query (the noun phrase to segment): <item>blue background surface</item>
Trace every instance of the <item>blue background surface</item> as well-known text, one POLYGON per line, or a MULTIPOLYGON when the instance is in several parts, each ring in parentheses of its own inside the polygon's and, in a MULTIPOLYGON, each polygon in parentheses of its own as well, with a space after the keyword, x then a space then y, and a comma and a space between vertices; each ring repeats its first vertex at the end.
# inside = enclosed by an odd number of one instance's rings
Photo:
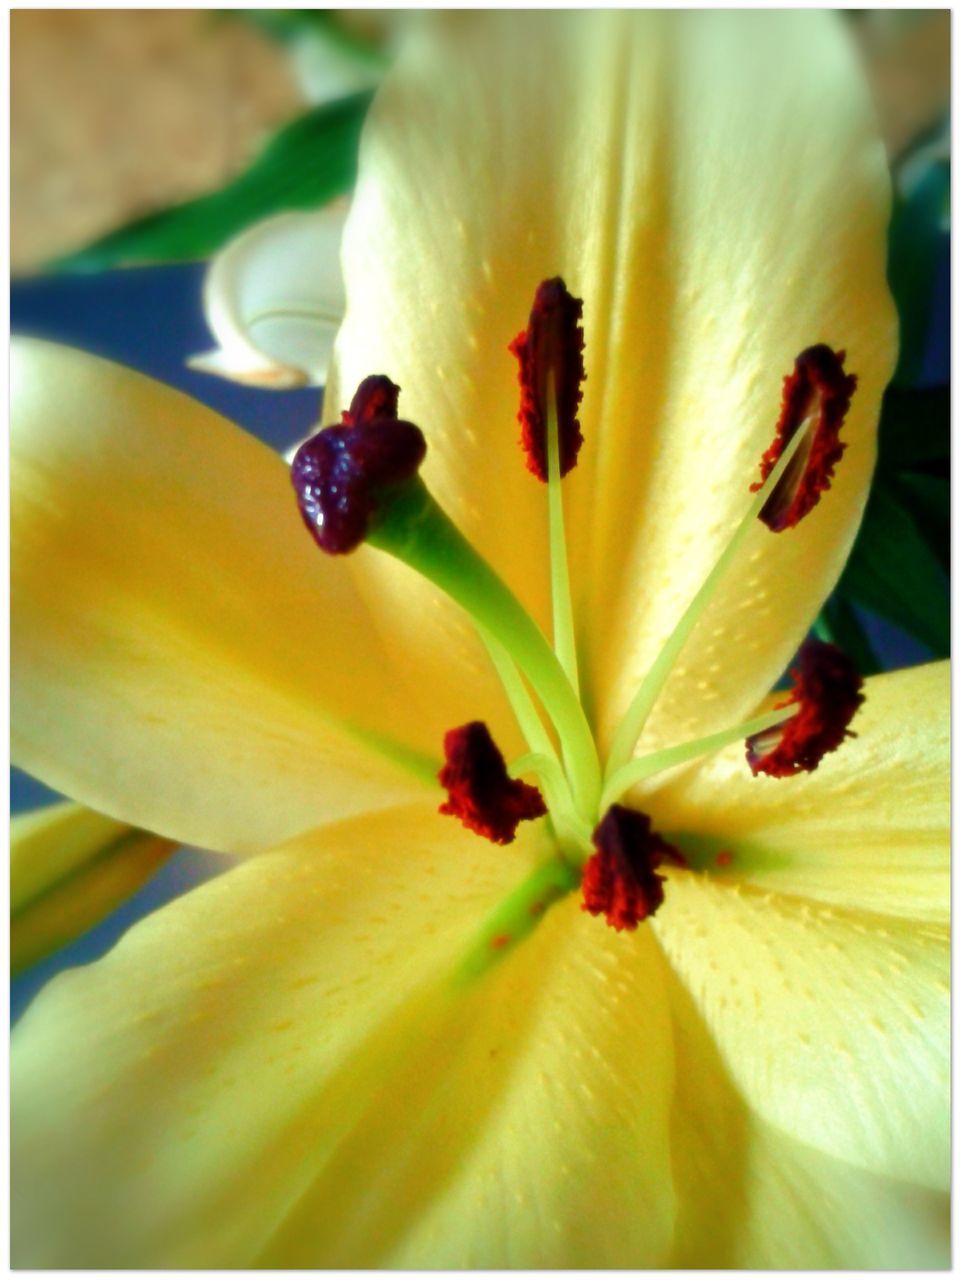
MULTIPOLYGON (((56 340, 121 362, 175 386, 220 412, 280 450, 307 435, 317 422, 319 396, 315 388, 278 393, 243 387, 186 368, 185 358, 213 345, 201 311, 203 263, 121 270, 89 276, 36 278, 14 282, 11 295, 11 324, 14 332, 56 340)), ((136 896, 95 929, 12 983, 11 1014, 16 1019, 43 984, 62 968, 92 961, 107 951, 135 920, 227 865, 230 860, 186 850, 175 855, 136 896)), ((928 385, 949 382, 949 250, 947 238, 923 380, 928 385)), ((927 660, 927 650, 897 629, 864 613, 861 617, 875 651, 888 670, 927 660)), ((11 807, 14 812, 40 805, 55 794, 14 769, 11 782, 11 807)))

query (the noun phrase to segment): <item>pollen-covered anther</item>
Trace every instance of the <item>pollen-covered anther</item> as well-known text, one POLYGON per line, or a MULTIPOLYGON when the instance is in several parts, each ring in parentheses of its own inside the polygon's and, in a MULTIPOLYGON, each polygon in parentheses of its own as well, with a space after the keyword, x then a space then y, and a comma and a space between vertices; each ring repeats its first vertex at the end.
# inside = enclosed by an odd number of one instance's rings
POLYGON ((583 439, 577 414, 582 397, 582 384, 586 377, 583 358, 584 335, 581 323, 583 302, 570 294, 561 278, 557 277, 542 282, 537 289, 527 328, 514 339, 509 348, 519 362, 521 445, 526 455, 528 469, 542 481, 548 481, 548 419, 551 387, 557 420, 560 477, 565 476, 575 465, 583 439))
POLYGON ((448 791, 448 800, 438 808, 440 813, 458 817, 466 827, 498 844, 504 845, 513 842, 519 822, 543 817, 548 809, 537 787, 509 777, 504 759, 484 722, 476 721, 448 731, 444 739, 445 764, 438 774, 440 783, 448 791))
POLYGON ((349 409, 343 412, 341 424, 325 428, 301 445, 292 462, 291 475, 303 521, 322 550, 331 554, 345 554, 364 542, 384 494, 411 479, 417 472, 427 451, 424 437, 417 426, 396 418, 399 388, 383 375, 372 376, 361 382, 349 409))
POLYGON ((604 915, 608 924, 618 931, 635 929, 639 923, 655 913, 664 900, 663 877, 656 872, 665 860, 684 865, 680 852, 652 830, 650 818, 645 814, 614 804, 607 812, 593 833, 594 853, 584 867, 582 886, 582 909, 594 915, 604 915))
POLYGON ((822 493, 829 488, 835 469, 847 446, 839 440, 839 433, 857 385, 857 377, 844 371, 845 351, 836 352, 824 343, 803 350, 796 359, 794 370, 784 378, 781 411, 773 441, 761 458, 761 479, 750 487, 752 491, 760 490, 785 448, 805 423, 807 434, 762 508, 759 518, 773 531, 778 532, 794 526, 816 506, 822 493))
POLYGON ((747 761, 754 775, 762 773, 774 777, 786 777, 815 770, 825 755, 837 749, 848 736, 855 736, 848 727, 865 698, 861 692, 863 681, 850 659, 838 647, 810 638, 801 648, 796 665, 791 671, 795 683, 790 695, 780 706, 798 705, 798 712, 780 726, 746 740, 747 761))

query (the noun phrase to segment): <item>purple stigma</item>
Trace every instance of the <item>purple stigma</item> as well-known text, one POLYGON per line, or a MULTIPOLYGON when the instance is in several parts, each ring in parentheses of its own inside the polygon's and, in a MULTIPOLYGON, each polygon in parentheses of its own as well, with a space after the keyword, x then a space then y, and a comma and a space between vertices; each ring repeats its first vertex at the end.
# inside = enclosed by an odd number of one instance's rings
POLYGON ((324 428, 300 447, 291 465, 291 478, 305 525, 321 549, 331 555, 351 552, 365 540, 384 494, 414 477, 425 457, 426 443, 419 427, 396 418, 398 389, 386 376, 378 375, 363 380, 341 424, 324 428))

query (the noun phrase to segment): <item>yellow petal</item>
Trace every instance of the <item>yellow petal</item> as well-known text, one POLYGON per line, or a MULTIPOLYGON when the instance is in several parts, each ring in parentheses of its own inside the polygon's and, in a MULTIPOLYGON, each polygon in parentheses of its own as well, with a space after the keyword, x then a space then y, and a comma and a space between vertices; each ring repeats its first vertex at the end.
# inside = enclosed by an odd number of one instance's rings
POLYGON ((764 1122, 743 1102, 689 997, 674 979, 669 988, 676 1036, 676 1087, 671 1134, 678 1207, 676 1246, 669 1265, 680 1268, 769 1269, 898 1269, 943 1268, 949 1264, 950 1197, 879 1176, 827 1155, 764 1122))
MULTIPOLYGON (((407 749, 436 753, 445 727, 466 719, 447 682, 429 683, 416 658, 388 645, 355 589, 356 566, 322 556, 301 526, 284 461, 251 438, 184 396, 118 366, 41 343, 17 343, 14 354, 12 471, 12 753, 16 762, 48 784, 107 815, 179 841, 237 853, 265 846, 327 821, 424 793, 421 778, 395 764, 407 749), (421 685, 418 702, 410 690, 417 677, 421 685)), ((432 765, 411 761, 429 776, 432 765)))
POLYGON ((722 873, 779 892, 801 895, 843 907, 947 923, 950 909, 950 708, 949 663, 943 662, 875 677, 865 682, 865 702, 851 726, 857 735, 824 759, 815 772, 786 779, 754 778, 746 764, 742 742, 728 749, 648 798, 658 829, 669 831, 697 864, 720 873, 710 856, 725 850, 733 859, 722 873))
POLYGON ((10 835, 11 968, 18 973, 86 932, 140 889, 176 847, 172 842, 114 821, 69 801, 12 817, 10 835))
POLYGON ((949 1179, 949 926, 836 908, 739 884, 724 885, 692 872, 675 872, 653 925, 678 976, 693 998, 717 1044, 723 1065, 751 1108, 773 1127, 823 1152, 892 1179, 944 1189, 949 1179))
MULTIPOLYGON (((402 414, 421 425, 431 445, 424 473, 441 502, 545 624, 547 617, 546 491, 526 472, 518 447, 516 366, 505 345, 525 325, 535 286, 558 273, 584 301, 587 376, 582 416, 586 444, 565 487, 574 595, 587 694, 607 739, 638 682, 738 522, 778 415, 782 380, 801 350, 821 340, 844 349, 860 383, 844 434, 849 446, 832 491, 802 527, 778 537, 760 526, 742 553, 741 569, 694 636, 650 733, 674 739, 727 724, 751 709, 784 667, 844 563, 860 517, 872 464, 879 398, 892 367, 895 319, 885 283, 886 163, 838 16, 817 11, 457 14, 431 42, 414 43, 377 98, 364 136, 358 189, 343 242, 348 309, 328 387, 327 415, 342 407, 363 375, 383 371, 400 384, 402 414)), ((412 612, 421 642, 443 655, 455 614, 427 602, 412 612)), ((386 586, 420 600, 419 586, 383 570, 386 586)))
POLYGON ((665 1257, 672 1237, 673 1201, 667 1140, 673 1054, 661 959, 650 933, 618 936, 581 912, 575 895, 550 910, 529 939, 472 984, 450 983, 466 946, 486 912, 544 855, 542 832, 532 825, 509 850, 495 849, 430 811, 412 808, 343 823, 295 846, 249 861, 165 908, 132 930, 104 961, 58 978, 31 1006, 15 1034, 15 1250, 21 1266, 424 1267, 645 1266, 665 1257))

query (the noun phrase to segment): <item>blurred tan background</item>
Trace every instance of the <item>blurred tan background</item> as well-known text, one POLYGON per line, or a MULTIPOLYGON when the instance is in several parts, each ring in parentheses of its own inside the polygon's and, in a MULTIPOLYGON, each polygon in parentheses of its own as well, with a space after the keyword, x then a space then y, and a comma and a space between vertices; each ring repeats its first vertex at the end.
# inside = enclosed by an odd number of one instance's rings
MULTIPOLYGON (((246 21, 203 10, 14 10, 11 14, 11 252, 14 271, 29 270, 60 253, 77 248, 130 219, 221 186, 243 168, 267 136, 317 98, 287 45, 278 43, 246 21)), ((950 89, 950 12, 946 10, 858 10, 844 13, 862 46, 892 161, 945 111, 950 89)), ((338 23, 383 23, 385 15, 337 10, 338 23)), ((387 21, 403 23, 403 11, 393 11, 387 21)))
POLYGON ((285 49, 249 26, 199 10, 16 10, 11 12, 11 254, 13 271, 26 270, 86 242, 139 215, 217 188, 243 168, 268 134, 304 109, 304 99, 285 49))

